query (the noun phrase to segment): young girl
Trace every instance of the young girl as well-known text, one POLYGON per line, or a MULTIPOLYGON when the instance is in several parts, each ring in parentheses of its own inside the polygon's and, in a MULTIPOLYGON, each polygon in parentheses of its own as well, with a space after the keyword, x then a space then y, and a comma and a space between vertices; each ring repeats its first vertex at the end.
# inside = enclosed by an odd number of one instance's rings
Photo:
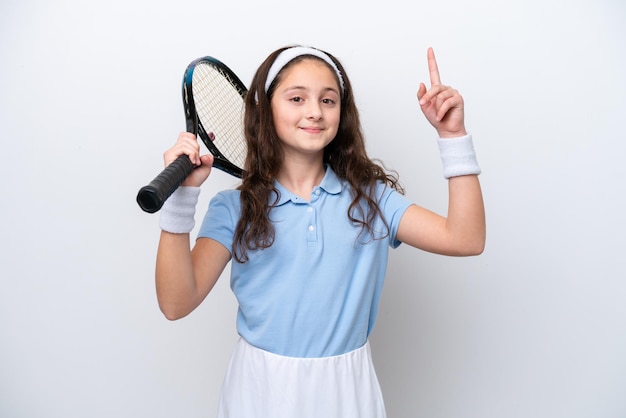
POLYGON ((189 237, 200 187, 211 171, 212 155, 201 155, 195 136, 182 132, 175 145, 164 154, 166 165, 184 153, 198 166, 161 209, 161 234, 157 257, 156 282, 159 305, 165 316, 173 320, 186 316, 204 300, 231 259, 231 287, 239 303, 236 328, 241 337, 234 350, 220 396, 218 416, 244 418, 385 417, 384 403, 372 362, 368 338, 375 321, 390 248, 404 243, 429 252, 457 256, 481 254, 485 240, 485 218, 472 140, 464 128, 463 99, 456 90, 441 84, 433 50, 427 50, 431 87, 420 84, 417 94, 423 113, 438 132, 444 176, 449 179, 449 209, 445 218, 409 202, 403 195, 397 178, 366 155, 364 139, 350 81, 341 63, 330 54, 314 48, 295 46, 280 49, 269 55, 256 72, 246 98, 245 133, 248 149, 245 175, 239 188, 218 193, 211 201, 192 250, 189 237))

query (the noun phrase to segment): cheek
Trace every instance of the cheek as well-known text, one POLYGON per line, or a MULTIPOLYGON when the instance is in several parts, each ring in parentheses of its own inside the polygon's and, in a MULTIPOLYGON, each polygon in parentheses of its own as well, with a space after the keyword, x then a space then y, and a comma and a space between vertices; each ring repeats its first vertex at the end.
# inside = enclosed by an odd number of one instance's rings
POLYGON ((289 136, 290 128, 291 125, 289 119, 279 113, 275 113, 273 117, 274 123, 274 128, 279 138, 282 139, 289 136))
POLYGON ((335 131, 338 131, 339 126, 341 121, 340 116, 340 112, 335 113, 332 118, 332 123, 334 127, 335 131))
POLYGON ((277 109, 276 106, 272 106, 271 110, 274 127, 279 134, 281 130, 284 123, 284 119, 281 115, 280 109, 277 109))
POLYGON ((288 107, 275 104, 272 107, 272 114, 273 118, 276 122, 285 123, 289 121, 292 117, 290 113, 290 111, 288 107))

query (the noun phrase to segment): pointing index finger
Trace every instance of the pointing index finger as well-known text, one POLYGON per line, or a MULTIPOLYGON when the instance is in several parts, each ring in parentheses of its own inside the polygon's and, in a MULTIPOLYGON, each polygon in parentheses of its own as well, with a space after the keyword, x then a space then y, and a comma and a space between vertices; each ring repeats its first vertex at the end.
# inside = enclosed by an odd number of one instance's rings
POLYGON ((434 53, 434 52, 431 46, 427 51, 428 64, 430 76, 431 85, 436 85, 441 84, 441 82, 438 67, 434 53))

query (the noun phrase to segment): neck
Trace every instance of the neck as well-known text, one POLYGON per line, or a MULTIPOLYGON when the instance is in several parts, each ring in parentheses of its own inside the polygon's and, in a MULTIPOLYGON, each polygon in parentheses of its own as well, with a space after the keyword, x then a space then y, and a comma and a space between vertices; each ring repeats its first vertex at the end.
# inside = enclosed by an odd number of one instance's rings
POLYGON ((309 201, 313 189, 320 184, 325 174, 325 168, 322 161, 290 161, 286 158, 282 166, 277 179, 281 185, 293 193, 309 201))

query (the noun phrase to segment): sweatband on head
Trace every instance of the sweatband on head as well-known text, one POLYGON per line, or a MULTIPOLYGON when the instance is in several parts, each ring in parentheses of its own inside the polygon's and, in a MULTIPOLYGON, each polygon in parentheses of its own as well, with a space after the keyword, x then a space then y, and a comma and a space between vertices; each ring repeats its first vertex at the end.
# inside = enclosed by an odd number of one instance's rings
POLYGON ((201 188, 199 187, 181 186, 169 197, 163 205, 160 211, 160 227, 163 231, 180 234, 191 232, 195 225, 195 210, 201 188))
POLYGON ((447 179, 458 176, 471 175, 477 175, 482 172, 478 164, 471 135, 470 134, 461 137, 451 138, 438 138, 437 142, 439 147, 441 159, 443 164, 443 176, 447 179))
POLYGON ((300 56, 307 55, 316 56, 324 61, 335 71, 339 81, 342 94, 344 90, 344 83, 342 75, 337 66, 327 54, 315 48, 302 46, 295 46, 284 50, 277 56, 269 70, 268 73, 265 85, 265 92, 267 93, 270 86, 282 68, 294 59, 300 56))

